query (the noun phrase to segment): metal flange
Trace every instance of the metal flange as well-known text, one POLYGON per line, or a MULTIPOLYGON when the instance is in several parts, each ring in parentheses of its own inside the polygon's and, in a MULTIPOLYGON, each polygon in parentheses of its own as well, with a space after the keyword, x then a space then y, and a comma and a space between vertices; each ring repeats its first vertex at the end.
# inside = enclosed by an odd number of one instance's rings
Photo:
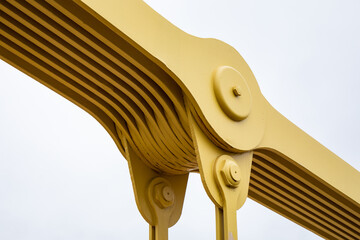
POLYGON ((231 67, 226 66, 222 66, 215 70, 214 79, 214 89, 216 98, 221 108, 228 117, 235 121, 240 121, 248 117, 250 113, 252 105, 252 98, 251 93, 249 87, 244 78, 237 70, 231 67))

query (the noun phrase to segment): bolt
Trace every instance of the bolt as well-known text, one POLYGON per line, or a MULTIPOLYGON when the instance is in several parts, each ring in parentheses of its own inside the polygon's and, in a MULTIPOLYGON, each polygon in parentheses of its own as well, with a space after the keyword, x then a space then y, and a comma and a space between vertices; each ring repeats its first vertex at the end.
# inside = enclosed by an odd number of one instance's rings
POLYGON ((221 174, 225 183, 228 187, 237 188, 241 180, 241 175, 240 168, 236 162, 232 159, 226 159, 223 167, 221 170, 221 174))
POLYGON ((241 92, 240 87, 236 86, 234 87, 233 87, 232 91, 233 89, 233 94, 237 97, 241 96, 241 92))
POLYGON ((239 166, 236 164, 232 164, 230 167, 230 175, 234 181, 238 183, 238 181, 239 183, 241 179, 241 175, 239 166))
POLYGON ((156 185, 155 184, 154 189, 155 199, 158 206, 162 208, 166 208, 172 206, 174 202, 175 197, 172 188, 164 183, 160 183, 156 185))
POLYGON ((172 187, 166 186, 162 189, 163 196, 164 198, 167 202, 173 202, 174 200, 174 193, 172 189, 170 188, 172 187))
POLYGON ((236 121, 241 121, 247 118, 251 112, 252 106, 252 97, 251 92, 246 80, 239 71, 231 67, 227 66, 221 66, 216 69, 214 76, 213 74, 214 79, 213 80, 215 96, 218 103, 221 109, 231 120, 236 121))

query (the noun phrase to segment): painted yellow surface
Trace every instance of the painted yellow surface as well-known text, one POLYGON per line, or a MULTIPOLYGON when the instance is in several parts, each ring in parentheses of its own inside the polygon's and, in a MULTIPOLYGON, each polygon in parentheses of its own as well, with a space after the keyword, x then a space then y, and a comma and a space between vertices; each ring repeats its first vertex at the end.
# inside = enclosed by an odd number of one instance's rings
POLYGON ((189 173, 199 171, 205 189, 216 208, 217 239, 237 239, 236 210, 240 208, 249 197, 321 236, 328 239, 360 239, 360 187, 360 173, 286 119, 269 104, 261 93, 255 77, 243 58, 231 46, 214 39, 201 39, 185 33, 167 21, 143 2, 138 0, 51 0, 47 1, 1 1, 0 30, 1 36, 0 57, 4 60, 79 106, 88 112, 104 126, 128 161, 137 205, 141 214, 150 226, 150 239, 167 239, 168 228, 175 224, 180 217, 189 173))

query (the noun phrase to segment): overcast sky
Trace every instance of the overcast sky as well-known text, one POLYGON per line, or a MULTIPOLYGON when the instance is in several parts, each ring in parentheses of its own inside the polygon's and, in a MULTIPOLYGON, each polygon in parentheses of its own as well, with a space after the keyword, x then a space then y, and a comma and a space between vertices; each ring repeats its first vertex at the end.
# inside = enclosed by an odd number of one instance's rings
MULTIPOLYGON (((4 62, 0 61, 0 240, 97 239, 111 240, 120 239, 148 239, 148 226, 137 211, 126 162, 107 133, 96 120, 76 106, 4 62)), ((218 38, 235 47, 249 64, 257 79, 263 93, 270 103, 286 117, 357 169, 360 170, 360 159, 358 149, 360 145, 360 0, 282 0, 244 1, 146 0, 148 4, 181 29, 196 36, 218 38)), ((319 237, 249 199, 238 213, 239 239, 318 239, 319 237)), ((214 207, 202 187, 199 175, 194 174, 190 177, 182 216, 180 220, 170 231, 170 239, 215 239, 215 226, 214 207)))

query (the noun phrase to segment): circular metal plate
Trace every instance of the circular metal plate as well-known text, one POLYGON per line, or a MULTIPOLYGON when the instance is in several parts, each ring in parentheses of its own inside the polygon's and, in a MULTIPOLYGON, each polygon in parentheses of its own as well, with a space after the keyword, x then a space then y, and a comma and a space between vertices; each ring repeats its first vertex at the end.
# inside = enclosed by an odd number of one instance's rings
POLYGON ((250 113, 252 105, 252 98, 250 90, 244 78, 238 71, 231 67, 226 66, 222 66, 217 69, 214 76, 214 89, 217 100, 221 108, 228 117, 235 121, 240 121, 246 118, 250 113))

